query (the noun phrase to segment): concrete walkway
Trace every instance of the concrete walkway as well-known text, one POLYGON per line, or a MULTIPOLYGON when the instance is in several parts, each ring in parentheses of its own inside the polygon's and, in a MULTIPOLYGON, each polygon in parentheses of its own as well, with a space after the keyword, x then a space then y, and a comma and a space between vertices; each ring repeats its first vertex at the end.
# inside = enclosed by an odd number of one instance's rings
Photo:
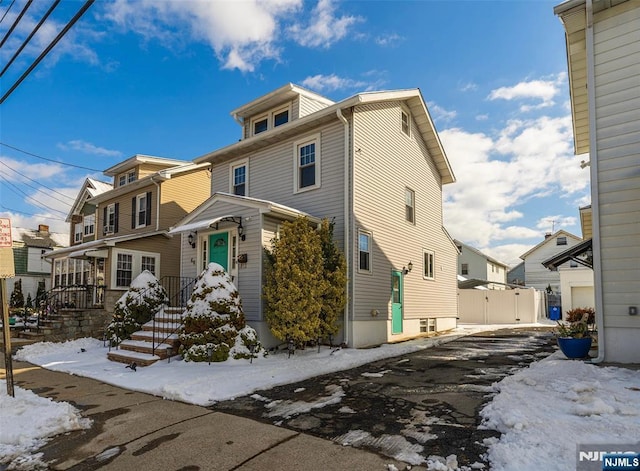
MULTIPOLYGON (((47 370, 28 363, 13 361, 15 385, 54 400, 70 402, 82 411, 83 415, 93 420, 93 428, 56 437, 41 449, 44 461, 49 462, 49 469, 141 471, 254 470, 302 470, 309 471, 342 470, 385 471, 391 464, 399 470, 407 469, 405 464, 362 450, 341 446, 333 442, 294 431, 215 411, 120 388, 92 379, 47 370)), ((4 378, 5 370, 0 368, 0 378, 4 378)), ((0 354, 0 365, 4 366, 4 359, 0 354)), ((425 469, 413 466, 413 470, 425 469)))

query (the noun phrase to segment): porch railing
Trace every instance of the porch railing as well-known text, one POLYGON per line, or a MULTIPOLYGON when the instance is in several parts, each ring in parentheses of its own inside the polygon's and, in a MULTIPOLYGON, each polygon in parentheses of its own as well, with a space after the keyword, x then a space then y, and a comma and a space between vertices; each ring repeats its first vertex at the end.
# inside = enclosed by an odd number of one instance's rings
POLYGON ((36 313, 37 320, 36 327, 36 332, 40 330, 41 321, 57 314, 62 309, 94 309, 103 307, 104 290, 104 286, 90 285, 79 285, 58 286, 53 288, 36 298, 36 304, 37 308, 36 313))

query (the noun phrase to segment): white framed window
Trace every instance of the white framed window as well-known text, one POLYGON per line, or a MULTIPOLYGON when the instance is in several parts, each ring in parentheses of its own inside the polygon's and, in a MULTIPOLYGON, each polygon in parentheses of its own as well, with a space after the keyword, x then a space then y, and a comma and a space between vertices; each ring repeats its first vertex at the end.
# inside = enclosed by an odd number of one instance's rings
POLYGON ((146 226, 147 219, 148 215, 147 213, 148 207, 148 201, 147 203, 148 193, 144 193, 136 196, 136 210, 135 208, 136 216, 136 221, 135 228, 138 228, 146 226))
POLYGON ((105 209, 104 226, 104 234, 111 234, 116 232, 116 220, 117 218, 116 205, 117 204, 113 203, 108 205, 105 209))
POLYGON ((114 262, 111 268, 111 289, 124 288, 128 288, 133 280, 145 269, 149 270, 155 276, 159 278, 160 257, 159 253, 135 251, 131 250, 115 249, 113 251, 114 262))
POLYGON ((127 177, 127 183, 131 183, 137 179, 135 170, 128 172, 127 177))
POLYGON ((435 253, 429 250, 423 249, 423 278, 426 279, 431 279, 431 280, 435 279, 435 253))
POLYGON ((82 223, 76 223, 74 226, 74 243, 81 242, 82 242, 83 238, 83 229, 84 227, 82 223))
POLYGON ((147 270, 152 274, 155 276, 155 257, 146 256, 142 256, 141 259, 141 269, 142 271, 147 270))
POLYGON ((251 125, 252 135, 256 135, 263 132, 267 131, 269 128, 269 124, 268 126, 269 119, 268 115, 262 115, 251 120, 251 125))
POLYGON ((462 263, 461 266, 461 274, 463 275, 467 275, 469 274, 468 263, 462 263))
POLYGON ((371 233, 363 230, 358 230, 358 272, 363 273, 372 273, 372 258, 371 245, 372 237, 371 233))
POLYGON ((405 217, 406 221, 415 224, 415 192, 409 188, 405 188, 405 217))
POLYGON ((124 186, 126 183, 126 176, 125 174, 118 176, 118 186, 124 186))
POLYGON ((320 137, 319 134, 306 139, 294 142, 294 193, 314 189, 320 187, 320 137))
POLYGON ((232 194, 242 196, 248 196, 248 161, 245 160, 236 164, 231 167, 231 171, 230 178, 231 180, 230 185, 232 194))
POLYGON ((83 219, 84 228, 84 234, 85 236, 89 236, 94 235, 95 231, 95 214, 91 214, 89 215, 85 215, 83 219))
POLYGON ((410 118, 409 114, 404 111, 401 111, 401 126, 402 132, 408 136, 410 136, 410 132, 411 128, 410 123, 410 118))

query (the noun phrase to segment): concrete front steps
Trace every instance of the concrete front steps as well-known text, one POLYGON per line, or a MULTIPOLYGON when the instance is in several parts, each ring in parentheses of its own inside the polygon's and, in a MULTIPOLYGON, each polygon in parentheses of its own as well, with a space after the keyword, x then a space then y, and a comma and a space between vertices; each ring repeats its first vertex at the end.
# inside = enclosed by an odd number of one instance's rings
POLYGON ((148 366, 156 362, 177 354, 179 341, 177 331, 182 325, 182 308, 166 308, 155 315, 155 332, 153 320, 148 322, 142 326, 142 330, 133 333, 130 340, 123 340, 116 350, 112 349, 107 356, 110 360, 130 365, 134 363, 138 366, 148 366), (156 344, 154 352, 153 344, 154 338, 156 344))

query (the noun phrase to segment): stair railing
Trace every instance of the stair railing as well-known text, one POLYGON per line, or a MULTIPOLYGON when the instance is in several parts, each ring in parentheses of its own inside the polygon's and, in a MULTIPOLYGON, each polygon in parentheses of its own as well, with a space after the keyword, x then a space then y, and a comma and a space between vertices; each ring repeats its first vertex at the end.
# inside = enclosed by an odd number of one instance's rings
POLYGON ((156 316, 154 315, 152 323, 152 354, 155 355, 155 351, 158 346, 164 344, 171 336, 175 334, 181 329, 183 322, 182 315, 191 296, 196 280, 195 278, 165 276, 160 281, 168 295, 169 301, 168 305, 161 311, 166 320, 167 314, 171 324, 175 324, 175 328, 166 334, 163 338, 156 340, 156 316), (167 312, 167 306, 171 311, 167 312))

